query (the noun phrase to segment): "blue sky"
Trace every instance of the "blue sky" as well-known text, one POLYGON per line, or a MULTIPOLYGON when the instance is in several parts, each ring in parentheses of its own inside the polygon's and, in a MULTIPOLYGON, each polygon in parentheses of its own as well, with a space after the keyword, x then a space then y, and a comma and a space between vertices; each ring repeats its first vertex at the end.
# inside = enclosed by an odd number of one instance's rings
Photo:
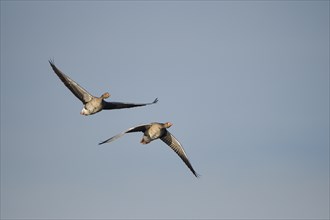
POLYGON ((329 218, 329 1, 95 1, 1 1, 1 218, 187 218, 191 219, 212 218, 220 219, 237 218, 329 218), (79 115, 82 105, 60 81, 49 67, 48 59, 53 59, 60 69, 94 95, 108 92, 112 95, 109 100, 131 102, 149 102, 158 97, 159 101, 156 105, 132 109, 106 111, 87 117, 79 115), (154 121, 174 123, 170 130, 182 143, 194 168, 202 176, 197 180, 178 157, 160 140, 145 146, 139 143, 142 133, 129 134, 111 144, 98 146, 97 143, 133 126, 154 121))

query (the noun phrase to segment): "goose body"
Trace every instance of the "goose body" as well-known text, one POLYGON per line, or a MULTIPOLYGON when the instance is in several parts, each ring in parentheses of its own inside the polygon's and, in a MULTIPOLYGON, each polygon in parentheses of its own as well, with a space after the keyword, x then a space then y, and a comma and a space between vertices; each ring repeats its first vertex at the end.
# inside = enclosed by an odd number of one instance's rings
POLYGON ((121 137, 125 134, 127 133, 138 132, 143 132, 143 136, 140 142, 140 143, 144 144, 148 144, 153 141, 159 139, 160 139, 170 147, 182 160, 196 177, 200 176, 196 173, 191 164, 181 144, 167 129, 173 125, 169 122, 163 123, 154 122, 154 123, 140 125, 135 127, 130 128, 127 130, 108 139, 100 143, 99 144, 99 145, 112 142, 113 141, 121 137))
POLYGON ((110 110, 115 109, 130 108, 144 106, 153 104, 158 102, 157 97, 152 103, 144 103, 138 104, 134 103, 114 102, 108 102, 104 100, 110 97, 110 94, 107 92, 100 96, 101 97, 96 97, 92 95, 77 83, 58 69, 52 61, 49 62, 52 68, 55 73, 69 90, 85 105, 79 114, 85 115, 85 116, 94 114, 103 110, 110 110))

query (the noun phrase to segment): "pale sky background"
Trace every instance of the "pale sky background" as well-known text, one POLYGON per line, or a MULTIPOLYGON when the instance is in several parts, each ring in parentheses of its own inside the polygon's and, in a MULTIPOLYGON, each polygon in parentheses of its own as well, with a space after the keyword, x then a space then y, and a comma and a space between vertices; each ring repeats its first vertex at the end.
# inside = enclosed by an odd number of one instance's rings
POLYGON ((108 218, 187 218, 192 219, 223 218, 294 218, 329 219, 329 1, 98 1, 1 1, 1 218, 56 218, 108 218), (160 102, 149 107, 101 112, 87 118, 78 114, 83 106, 60 81, 50 68, 47 59, 53 59, 58 67, 94 95, 109 91, 112 95, 109 100, 131 102, 149 102, 158 97, 160 102), (195 178, 178 156, 160 140, 144 146, 139 143, 142 133, 129 134, 110 144, 98 146, 99 142, 133 126, 154 121, 174 123, 170 130, 182 143, 195 170, 203 176, 195 178))

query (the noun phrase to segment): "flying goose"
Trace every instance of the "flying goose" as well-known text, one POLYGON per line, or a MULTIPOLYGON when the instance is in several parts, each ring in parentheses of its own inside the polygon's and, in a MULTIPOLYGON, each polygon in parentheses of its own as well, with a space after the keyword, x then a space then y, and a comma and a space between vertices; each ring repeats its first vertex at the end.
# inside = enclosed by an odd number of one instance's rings
POLYGON ((80 114, 85 115, 85 116, 94 114, 104 109, 105 110, 128 108, 143 106, 150 105, 158 102, 158 101, 157 97, 152 103, 146 103, 138 104, 132 103, 112 102, 108 102, 103 100, 110 97, 110 94, 107 92, 100 96, 102 97, 96 97, 92 95, 83 88, 60 70, 56 67, 53 61, 49 60, 49 62, 52 68, 55 73, 70 91, 80 100, 81 100, 84 105, 83 109, 81 110, 80 114))
POLYGON ((147 144, 157 139, 160 139, 164 142, 177 153, 177 154, 183 161, 195 176, 197 177, 199 176, 195 171, 190 163, 186 154, 180 142, 166 129, 172 126, 172 123, 168 122, 164 123, 159 123, 155 122, 153 123, 140 125, 135 127, 130 128, 127 130, 104 141, 99 143, 99 145, 111 142, 119 138, 125 134, 127 133, 136 132, 143 132, 144 134, 140 143, 145 144, 147 144))

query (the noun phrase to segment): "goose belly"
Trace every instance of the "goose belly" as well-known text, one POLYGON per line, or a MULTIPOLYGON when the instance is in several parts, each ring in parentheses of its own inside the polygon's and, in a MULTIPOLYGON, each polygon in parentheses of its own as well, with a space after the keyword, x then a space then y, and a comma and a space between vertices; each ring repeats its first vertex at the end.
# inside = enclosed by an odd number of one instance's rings
POLYGON ((88 104, 87 102, 82 111, 85 111, 86 115, 94 114, 102 110, 102 106, 100 104, 93 102, 89 102, 88 104))

